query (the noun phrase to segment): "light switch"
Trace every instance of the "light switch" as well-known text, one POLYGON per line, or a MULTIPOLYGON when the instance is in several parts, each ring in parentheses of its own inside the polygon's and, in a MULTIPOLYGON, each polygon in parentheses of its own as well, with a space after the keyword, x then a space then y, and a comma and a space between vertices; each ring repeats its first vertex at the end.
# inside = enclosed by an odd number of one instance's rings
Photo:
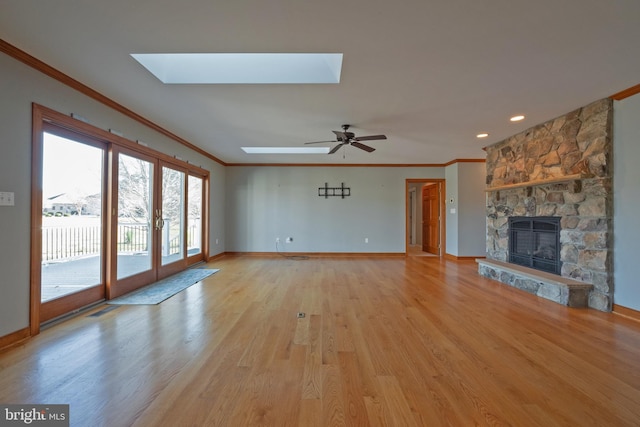
POLYGON ((13 206, 15 205, 14 198, 14 192, 0 192, 0 206, 13 206))
POLYGON ((455 214, 456 212, 456 208, 451 208, 450 211, 451 214, 455 214))

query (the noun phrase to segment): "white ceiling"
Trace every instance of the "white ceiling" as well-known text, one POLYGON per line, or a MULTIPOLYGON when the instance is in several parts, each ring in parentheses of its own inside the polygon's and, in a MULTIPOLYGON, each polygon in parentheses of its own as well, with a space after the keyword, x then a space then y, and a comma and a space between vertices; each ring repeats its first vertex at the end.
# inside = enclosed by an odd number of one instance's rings
POLYGON ((320 1, 298 0, 118 0, 98 1, 76 0, 2 0, 0 11, 0 38, 23 50, 228 163, 430 164, 465 158, 484 158, 483 147, 584 105, 640 83, 640 0, 324 0, 320 1), (344 53, 341 84, 265 85, 164 85, 129 55, 133 53, 344 53), (355 136, 384 133, 389 139, 367 143, 378 149, 371 154, 349 146, 333 155, 245 155, 240 146, 298 146, 308 141, 330 140, 343 123, 350 123, 355 136), (526 114, 526 120, 515 125, 507 119, 514 114, 526 114), (488 139, 477 140, 476 133, 489 132, 488 139))

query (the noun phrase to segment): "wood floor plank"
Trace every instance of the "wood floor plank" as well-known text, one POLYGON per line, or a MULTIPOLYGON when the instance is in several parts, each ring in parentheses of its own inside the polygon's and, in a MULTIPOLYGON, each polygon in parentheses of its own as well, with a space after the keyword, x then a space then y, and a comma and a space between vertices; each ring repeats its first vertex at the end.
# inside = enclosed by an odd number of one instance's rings
POLYGON ((321 339, 322 357, 322 361, 323 365, 338 364, 338 359, 337 355, 338 349, 338 345, 336 337, 336 331, 335 320, 330 308, 328 301, 326 301, 323 307, 322 317, 321 315, 322 323, 322 335, 321 339))
POLYGON ((640 415, 640 323, 624 317, 592 310, 567 308, 478 275, 475 262, 448 260, 432 257, 323 257, 295 260, 283 257, 227 256, 209 264, 221 271, 156 306, 122 306, 100 317, 79 316, 52 327, 0 355, 0 403, 70 403, 72 426, 180 426, 279 425, 318 426, 334 425, 515 426, 639 426, 640 415))
POLYGON ((380 426, 385 427, 389 425, 386 420, 390 417, 386 415, 384 403, 382 402, 383 398, 382 396, 378 397, 366 396, 364 398, 365 406, 367 410, 369 426, 380 426))
POLYGON ((323 426, 342 426, 346 425, 345 407, 342 388, 342 380, 340 370, 337 365, 329 364, 322 365, 322 404, 323 426))
POLYGON ((394 425, 410 427, 418 425, 406 400, 400 384, 394 376, 379 376, 378 379, 387 410, 385 411, 386 419, 386 425, 394 425))
POLYGON ((321 329, 321 315, 311 315, 309 323, 309 342, 304 369, 303 378, 301 399, 305 400, 312 399, 321 399, 322 388, 322 374, 321 370, 322 362, 321 329))
POLYGON ((342 393, 345 411, 345 425, 369 425, 367 411, 364 399, 365 393, 359 373, 357 355, 353 352, 338 352, 340 371, 342 374, 342 393))
POLYGON ((319 427, 323 426, 322 405, 322 399, 305 399, 300 401, 300 413, 298 423, 298 427, 319 427))
POLYGON ((304 345, 308 345, 310 340, 309 336, 310 320, 311 317, 305 314, 305 317, 299 318, 297 319, 296 324, 293 342, 295 344, 304 345))
POLYGON ((358 370, 357 375, 362 387, 362 392, 364 397, 375 398, 379 396, 378 385, 376 378, 376 371, 373 363, 371 359, 371 354, 367 344, 368 340, 362 329, 362 318, 355 311, 350 313, 349 319, 352 325, 351 331, 355 350, 354 352, 358 362, 356 366, 358 370))
POLYGON ((269 425, 273 426, 296 425, 299 418, 299 410, 300 396, 289 392, 294 388, 298 388, 301 381, 304 367, 306 349, 301 346, 294 346, 291 351, 291 358, 275 360, 271 364, 255 366, 252 370, 251 378, 242 394, 234 404, 233 414, 228 425, 258 425, 262 426, 269 425))

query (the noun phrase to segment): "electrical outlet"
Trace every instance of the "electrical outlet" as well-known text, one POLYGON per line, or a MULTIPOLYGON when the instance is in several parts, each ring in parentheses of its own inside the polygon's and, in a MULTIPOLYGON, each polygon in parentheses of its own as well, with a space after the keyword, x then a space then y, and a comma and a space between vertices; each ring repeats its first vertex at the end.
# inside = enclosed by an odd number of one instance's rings
POLYGON ((367 238, 365 238, 364 241, 365 243, 369 243, 369 239, 367 238))
POLYGON ((13 206, 15 205, 14 198, 14 192, 0 192, 0 206, 13 206))
POLYGON ((293 242, 293 238, 291 237, 287 237, 286 240, 287 243, 289 243, 293 242))
POLYGON ((278 237, 276 237, 276 243, 280 243, 280 238, 278 237))

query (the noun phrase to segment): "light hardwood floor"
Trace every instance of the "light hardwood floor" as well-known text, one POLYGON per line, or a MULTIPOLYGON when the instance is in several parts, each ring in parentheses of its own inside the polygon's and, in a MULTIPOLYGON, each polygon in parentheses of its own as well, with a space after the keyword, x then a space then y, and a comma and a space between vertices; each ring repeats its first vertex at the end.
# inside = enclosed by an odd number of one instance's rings
POLYGON ((122 306, 99 317, 81 316, 47 329, 20 347, 0 353, 0 403, 69 403, 72 426, 241 426, 246 425, 297 426, 363 425, 434 426, 640 426, 640 323, 616 315, 585 309, 569 309, 479 276, 474 261, 450 261, 432 257, 382 258, 313 258, 302 261, 244 256, 226 257, 209 264, 221 271, 157 306, 122 306))

